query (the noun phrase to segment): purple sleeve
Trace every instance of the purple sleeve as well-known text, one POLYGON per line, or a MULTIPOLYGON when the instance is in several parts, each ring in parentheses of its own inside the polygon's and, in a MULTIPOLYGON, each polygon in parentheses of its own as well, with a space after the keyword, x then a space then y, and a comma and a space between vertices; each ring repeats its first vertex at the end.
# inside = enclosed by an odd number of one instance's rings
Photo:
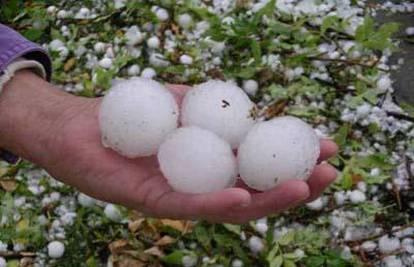
MULTIPOLYGON (((47 76, 47 80, 50 80, 51 76, 52 67, 51 66, 51 61, 48 55, 45 50, 38 45, 26 39, 18 33, 10 28, 1 24, 0 25, 0 75, 9 64, 11 62, 19 57, 23 57, 27 59, 37 61, 43 65, 45 69, 47 76)), ((18 158, 14 155, 4 150, 0 149, 0 159, 4 160, 12 164, 17 162, 18 158)))
POLYGON ((52 67, 51 66, 51 61, 46 51, 38 45, 26 39, 21 35, 15 31, 8 27, 0 24, 0 74, 7 67, 9 63, 16 59, 20 57, 24 57, 24 58, 37 61, 43 65, 46 71, 47 75, 47 79, 50 80, 51 76, 52 67))

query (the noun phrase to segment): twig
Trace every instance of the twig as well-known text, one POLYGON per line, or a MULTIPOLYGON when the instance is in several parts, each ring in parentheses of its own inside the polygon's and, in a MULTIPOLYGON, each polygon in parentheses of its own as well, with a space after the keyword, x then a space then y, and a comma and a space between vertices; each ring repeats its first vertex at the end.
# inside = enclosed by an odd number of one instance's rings
POLYGON ((313 60, 321 61, 336 62, 343 63, 349 65, 355 65, 367 68, 373 68, 375 67, 379 70, 385 72, 389 72, 389 70, 381 69, 383 68, 376 67, 376 64, 365 64, 358 61, 343 59, 338 59, 317 57, 308 57, 308 59, 313 60))
POLYGON ((414 117, 411 117, 411 116, 399 113, 390 111, 388 111, 385 113, 389 116, 391 116, 398 119, 405 120, 410 122, 414 122, 414 117))
POLYGON ((411 169, 411 164, 413 163, 413 159, 412 161, 408 156, 405 156, 405 161, 406 169, 411 185, 414 186, 414 175, 411 169))
POLYGON ((10 258, 23 257, 35 257, 36 255, 36 253, 30 252, 22 252, 6 251, 2 251, 4 252, 0 252, 0 257, 10 258))

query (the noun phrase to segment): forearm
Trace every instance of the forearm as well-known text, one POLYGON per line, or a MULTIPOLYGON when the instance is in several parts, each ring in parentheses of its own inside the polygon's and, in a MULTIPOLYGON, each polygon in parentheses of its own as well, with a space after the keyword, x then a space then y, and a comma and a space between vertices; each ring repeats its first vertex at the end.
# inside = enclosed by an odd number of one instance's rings
POLYGON ((6 84, 3 91, 0 95, 0 147, 22 157, 43 165, 51 156, 47 154, 50 153, 56 148, 50 147, 54 144, 53 139, 58 137, 54 131, 58 126, 60 116, 64 115, 68 107, 75 97, 58 90, 27 69, 16 73, 14 78, 6 84))

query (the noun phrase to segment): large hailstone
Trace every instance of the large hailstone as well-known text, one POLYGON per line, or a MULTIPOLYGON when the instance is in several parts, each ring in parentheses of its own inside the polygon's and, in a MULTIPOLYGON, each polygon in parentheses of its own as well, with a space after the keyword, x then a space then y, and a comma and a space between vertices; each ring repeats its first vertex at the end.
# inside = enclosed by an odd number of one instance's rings
POLYGON ((178 115, 179 113, 177 104, 172 94, 162 85, 155 81, 143 78, 133 78, 116 84, 103 99, 100 109, 99 120, 103 145, 116 151, 125 157, 132 158, 153 155, 157 153, 158 148, 161 143, 170 132, 177 128, 178 115))
POLYGON ((262 191, 271 189, 282 181, 289 179, 299 179, 306 180, 310 175, 317 162, 320 152, 320 147, 319 140, 314 130, 307 124, 301 120, 293 117, 287 116, 256 124, 249 132, 241 144, 238 151, 238 160, 240 176, 249 187, 262 191))
POLYGON ((184 127, 177 130, 168 136, 164 143, 159 147, 158 157, 160 168, 170 185, 175 191, 185 193, 205 193, 218 191, 230 186, 234 185, 237 174, 236 159, 229 144, 212 132, 196 127, 184 127))
POLYGON ((255 122, 251 115, 251 112, 255 105, 243 91, 243 90, 234 84, 217 80, 213 80, 196 86, 185 95, 182 106, 182 115, 181 119, 184 126, 197 126, 211 131, 215 133, 220 137, 229 142, 232 148, 237 148, 241 141, 255 122))

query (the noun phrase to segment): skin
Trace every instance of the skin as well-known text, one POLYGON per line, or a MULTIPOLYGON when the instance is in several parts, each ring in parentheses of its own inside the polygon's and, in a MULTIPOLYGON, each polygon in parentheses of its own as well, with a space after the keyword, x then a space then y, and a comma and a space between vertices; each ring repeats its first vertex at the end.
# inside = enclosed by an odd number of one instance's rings
MULTIPOLYGON (((259 192, 249 189, 241 183, 236 187, 213 193, 191 195, 174 192, 159 170, 156 157, 140 158, 132 160, 124 158, 111 150, 102 147, 98 121, 100 98, 88 98, 78 97, 61 91, 29 71, 24 70, 17 73, 13 79, 7 83, 0 97, 0 146, 42 167, 59 180, 76 188, 84 193, 101 200, 122 205, 143 212, 149 216, 176 219, 204 219, 214 222, 245 223, 250 220, 260 218, 272 213, 276 213, 317 198, 336 177, 336 170, 324 162, 316 166, 310 179, 306 182, 298 180, 290 180, 267 192, 259 192)), ((337 153, 337 146, 331 140, 321 140, 321 162, 337 153)), ((168 87, 174 94, 179 104, 189 86, 169 85, 168 87)))

